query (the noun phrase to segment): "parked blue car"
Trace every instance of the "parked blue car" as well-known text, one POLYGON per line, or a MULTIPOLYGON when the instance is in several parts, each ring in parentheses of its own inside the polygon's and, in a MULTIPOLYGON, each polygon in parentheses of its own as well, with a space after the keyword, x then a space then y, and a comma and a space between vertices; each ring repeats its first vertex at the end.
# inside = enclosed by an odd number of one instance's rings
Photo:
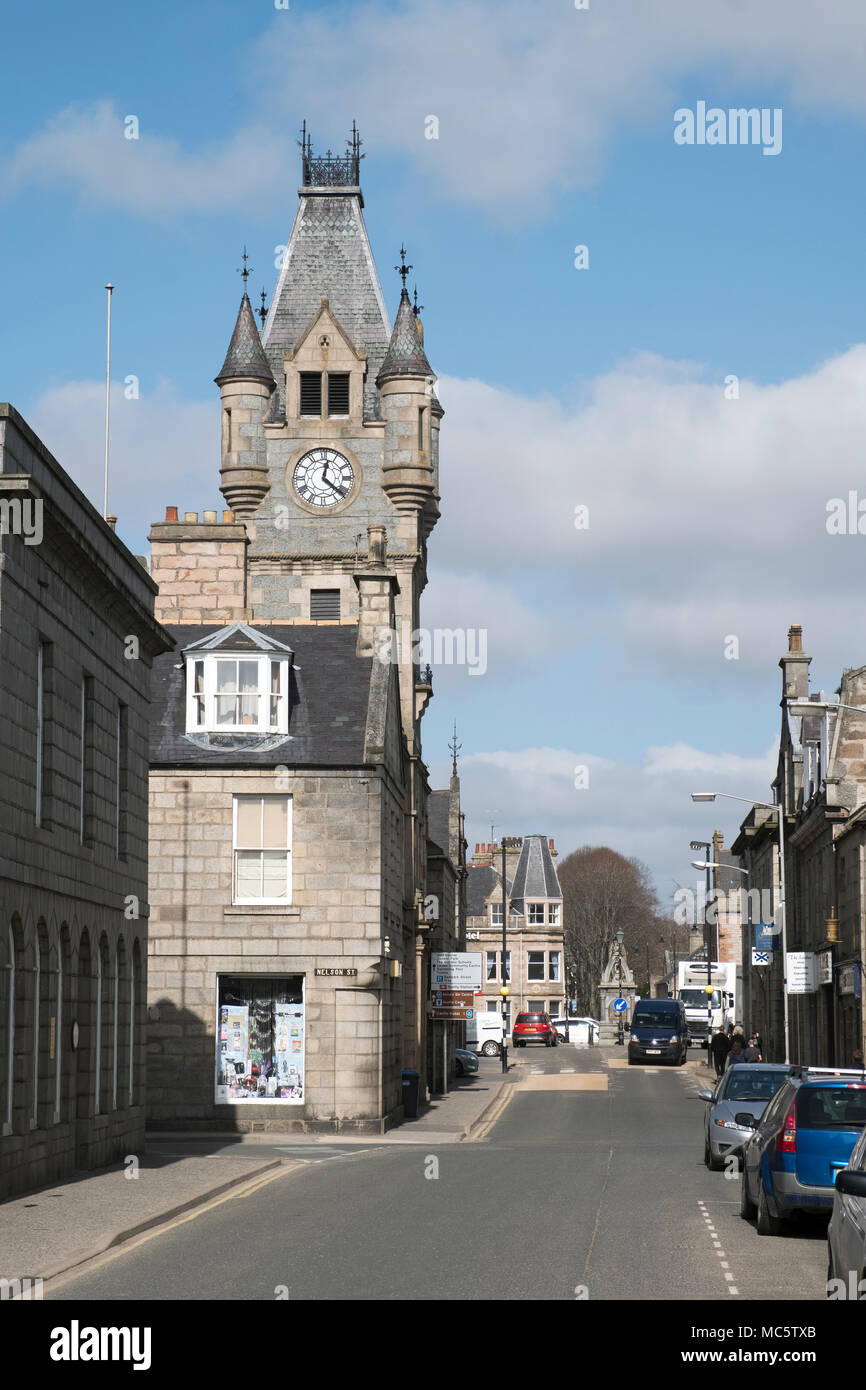
POLYGON ((783 1221, 795 1212, 828 1215, 833 1206, 834 1186, 837 1173, 846 1167, 852 1151, 866 1123, 866 1072, 796 1067, 766 1109, 744 1147, 741 1193, 741 1215, 746 1219, 757 1217, 757 1232, 762 1235, 778 1235, 783 1221))

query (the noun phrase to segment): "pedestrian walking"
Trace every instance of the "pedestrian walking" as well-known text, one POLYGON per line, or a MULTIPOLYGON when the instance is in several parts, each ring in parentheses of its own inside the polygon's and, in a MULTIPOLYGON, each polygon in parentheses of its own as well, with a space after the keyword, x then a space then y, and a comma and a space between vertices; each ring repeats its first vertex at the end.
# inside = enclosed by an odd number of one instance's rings
POLYGON ((860 1049, 854 1049, 851 1054, 851 1067, 855 1069, 864 1070, 864 1052, 860 1049))
POLYGON ((745 1063, 743 1037, 735 1034, 727 1060, 725 1070, 729 1069, 735 1065, 745 1063))
POLYGON ((762 1056, 759 1048, 757 1044, 757 1039, 754 1034, 743 1051, 743 1061, 749 1063, 762 1062, 762 1056))
POLYGON ((723 1028, 719 1026, 711 1040, 710 1048, 716 1076, 721 1076, 724 1070, 731 1044, 730 1039, 723 1028))

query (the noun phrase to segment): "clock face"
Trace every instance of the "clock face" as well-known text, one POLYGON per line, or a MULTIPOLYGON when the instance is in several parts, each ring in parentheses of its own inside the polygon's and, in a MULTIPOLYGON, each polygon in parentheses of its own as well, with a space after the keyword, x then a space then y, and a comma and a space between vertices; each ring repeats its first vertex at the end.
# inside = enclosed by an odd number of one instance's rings
POLYGON ((353 468, 348 459, 333 448, 320 447, 307 452, 296 464, 293 473, 293 485, 299 497, 312 506, 325 509, 333 507, 344 501, 351 491, 355 480, 353 468))

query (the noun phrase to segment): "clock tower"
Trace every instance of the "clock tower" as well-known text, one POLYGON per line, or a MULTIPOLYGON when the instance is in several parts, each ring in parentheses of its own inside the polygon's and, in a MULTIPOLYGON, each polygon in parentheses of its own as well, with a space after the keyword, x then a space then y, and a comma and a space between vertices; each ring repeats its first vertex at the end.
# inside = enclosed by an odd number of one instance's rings
POLYGON ((246 608, 249 621, 304 624, 324 622, 359 625, 359 647, 375 645, 377 631, 388 622, 387 609, 376 608, 385 588, 393 605, 404 728, 410 748, 417 752, 417 722, 429 695, 429 684, 415 664, 410 634, 419 629, 419 598, 426 584, 426 541, 438 517, 438 437, 442 410, 435 393, 435 378, 424 350, 421 324, 407 294, 405 252, 396 268, 403 282, 396 318, 392 329, 363 217, 364 200, 360 185, 360 139, 355 128, 345 156, 315 156, 305 127, 303 132, 299 205, 288 243, 279 249, 279 275, 261 335, 245 292, 225 362, 217 378, 223 408, 221 489, 229 507, 246 529, 246 608), (365 620, 365 599, 379 616, 378 625, 365 620))

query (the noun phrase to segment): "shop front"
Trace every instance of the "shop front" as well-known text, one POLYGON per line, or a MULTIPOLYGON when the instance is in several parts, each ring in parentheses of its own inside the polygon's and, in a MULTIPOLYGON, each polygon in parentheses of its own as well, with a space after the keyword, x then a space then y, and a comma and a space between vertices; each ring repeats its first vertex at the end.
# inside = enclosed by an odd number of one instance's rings
POLYGON ((303 1105, 305 1097, 305 1024, 304 977, 300 975, 274 977, 227 974, 217 976, 217 1023, 215 1101, 218 1105, 249 1105, 256 1102, 303 1105))

